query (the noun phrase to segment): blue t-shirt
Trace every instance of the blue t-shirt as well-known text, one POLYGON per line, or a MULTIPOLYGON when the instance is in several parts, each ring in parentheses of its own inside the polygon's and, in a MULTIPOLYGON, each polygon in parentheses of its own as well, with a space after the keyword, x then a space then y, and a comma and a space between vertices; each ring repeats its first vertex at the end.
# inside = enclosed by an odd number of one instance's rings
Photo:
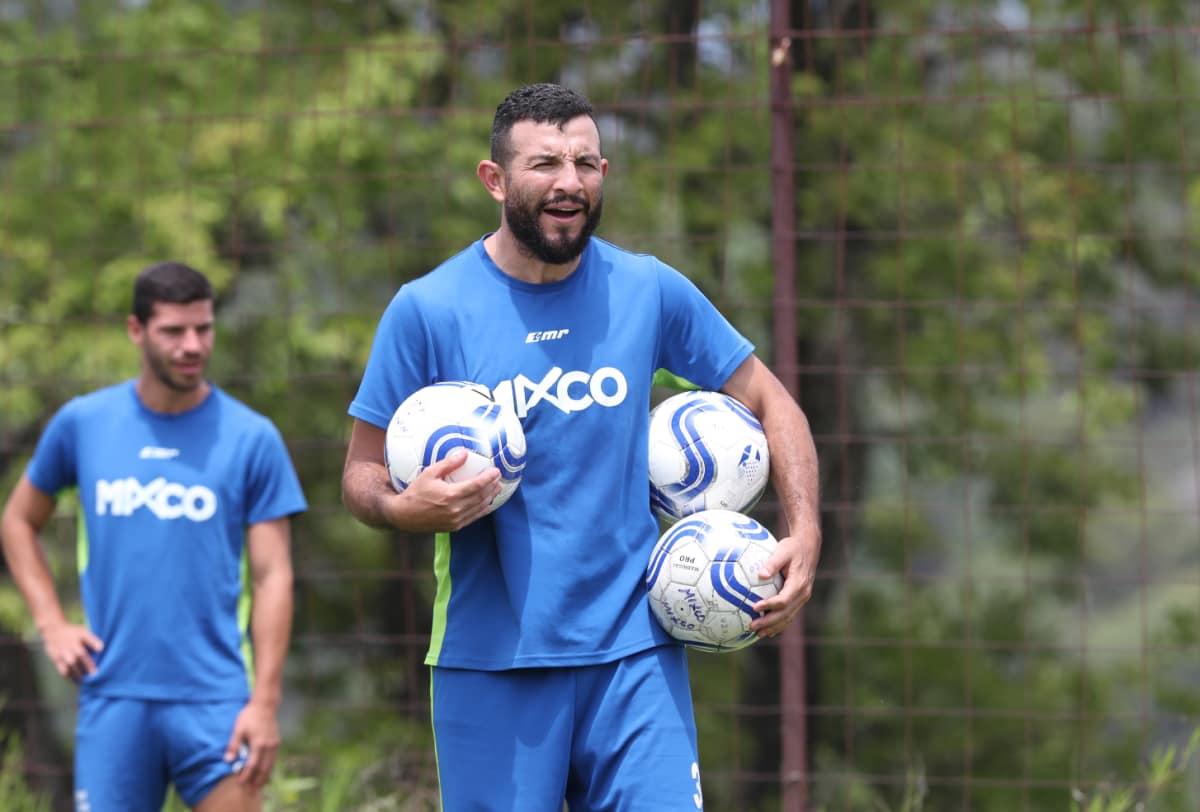
POLYGON ((245 699, 249 693, 248 584, 245 532, 250 525, 295 514, 308 507, 280 433, 270 421, 214 386, 204 402, 183 414, 163 414, 150 411, 140 401, 132 380, 70 400, 49 422, 26 472, 31 483, 48 495, 78 485, 81 516, 80 573, 82 598, 88 625, 105 643, 94 674, 84 679, 81 689, 101 695, 175 701, 245 699))
POLYGON ((574 273, 558 283, 530 284, 506 275, 489 259, 481 239, 428 274, 401 287, 381 318, 360 388, 348 411, 354 418, 385 428, 396 406, 412 391, 436 381, 471 380, 485 385, 517 411, 527 439, 527 464, 515 495, 495 512, 454 534, 439 534, 435 552, 437 591, 428 664, 485 670, 603 663, 670 641, 650 613, 643 581, 646 564, 659 530, 649 505, 647 434, 652 377, 661 366, 705 388, 717 389, 754 350, 688 279, 652 256, 634 254, 593 237, 574 273))

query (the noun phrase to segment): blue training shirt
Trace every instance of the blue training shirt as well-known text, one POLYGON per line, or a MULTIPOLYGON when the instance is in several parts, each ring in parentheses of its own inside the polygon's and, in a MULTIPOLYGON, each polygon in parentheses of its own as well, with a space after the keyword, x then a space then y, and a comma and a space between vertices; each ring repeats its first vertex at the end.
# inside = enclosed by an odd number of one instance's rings
POLYGON ((159 414, 144 407, 132 380, 70 400, 50 421, 25 472, 34 486, 50 495, 78 485, 82 522, 79 566, 83 603, 89 628, 105 642, 96 673, 84 679, 80 689, 102 695, 176 701, 243 700, 249 696, 248 583, 245 532, 250 525, 295 514, 308 507, 280 432, 269 420, 214 386, 202 404, 182 414, 159 414))
POLYGON ((687 278, 652 256, 634 254, 593 237, 574 273, 559 282, 532 285, 504 274, 487 255, 482 239, 426 275, 401 287, 381 318, 360 387, 348 411, 354 417, 384 429, 398 403, 418 388, 438 381, 471 380, 485 385, 516 410, 527 438, 527 464, 515 495, 494 513, 455 533, 438 535, 435 557, 437 588, 428 665, 488 670, 603 663, 671 641, 651 615, 643 581, 646 564, 659 530, 649 504, 647 433, 652 377, 662 367, 705 388, 718 389, 754 350, 687 278))

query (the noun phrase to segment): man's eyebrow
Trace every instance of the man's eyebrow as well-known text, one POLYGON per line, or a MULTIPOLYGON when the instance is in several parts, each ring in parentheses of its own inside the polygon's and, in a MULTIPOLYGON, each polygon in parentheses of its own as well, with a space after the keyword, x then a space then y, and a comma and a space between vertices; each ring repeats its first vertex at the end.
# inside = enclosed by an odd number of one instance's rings
MULTIPOLYGON (((535 153, 528 156, 527 161, 531 164, 543 161, 560 161, 564 158, 560 152, 550 151, 535 153)), ((601 159, 599 153, 590 150, 579 153, 569 159, 575 162, 584 161, 590 161, 597 162, 601 159)))
POLYGON ((160 329, 169 330, 183 330, 192 327, 199 329, 212 328, 216 320, 209 320, 193 324, 186 323, 170 322, 158 325, 160 329))

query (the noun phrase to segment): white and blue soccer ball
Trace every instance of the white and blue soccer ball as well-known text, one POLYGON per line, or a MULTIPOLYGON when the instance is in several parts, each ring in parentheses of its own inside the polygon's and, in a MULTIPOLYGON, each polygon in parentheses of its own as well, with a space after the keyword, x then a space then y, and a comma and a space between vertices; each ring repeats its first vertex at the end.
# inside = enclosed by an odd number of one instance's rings
POLYGON ((758 577, 758 571, 777 546, 777 541, 764 526, 752 518, 736 512, 717 509, 697 512, 672 525, 661 535, 652 552, 645 578, 652 613, 669 634, 689 647, 710 652, 725 652, 745 648, 760 639, 748 626, 758 614, 752 608, 755 603, 778 594, 784 582, 780 574, 764 581, 758 577))
POLYGON ((651 411, 649 429, 649 470, 651 507, 659 518, 670 523, 700 510, 720 509, 744 512, 754 506, 764 491, 769 478, 769 456, 766 438, 760 422, 752 412, 736 399, 720 392, 700 390, 679 393, 664 400, 651 411))
POLYGON ((449 455, 454 449, 463 448, 469 453, 466 462, 447 477, 451 481, 465 481, 493 467, 500 469, 502 490, 491 502, 492 511, 504 504, 518 488, 526 462, 526 440, 520 421, 512 409, 495 400, 488 388, 478 383, 462 381, 438 382, 420 389, 404 400, 395 411, 386 430, 385 459, 393 487, 402 492, 426 468, 449 455))

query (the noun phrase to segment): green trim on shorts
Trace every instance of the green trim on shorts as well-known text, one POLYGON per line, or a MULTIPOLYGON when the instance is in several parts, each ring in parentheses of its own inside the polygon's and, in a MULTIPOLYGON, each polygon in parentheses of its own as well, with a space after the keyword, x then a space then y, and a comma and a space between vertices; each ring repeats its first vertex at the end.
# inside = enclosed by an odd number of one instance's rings
POLYGON ((437 744, 437 738, 436 727, 434 724, 434 688, 435 668, 430 665, 429 672, 429 697, 430 719, 430 728, 433 738, 433 747, 435 759, 435 771, 439 788, 438 799, 438 808, 440 812, 444 812, 444 806, 441 800, 441 795, 440 788, 442 785, 442 778, 440 768, 440 762, 437 744))

